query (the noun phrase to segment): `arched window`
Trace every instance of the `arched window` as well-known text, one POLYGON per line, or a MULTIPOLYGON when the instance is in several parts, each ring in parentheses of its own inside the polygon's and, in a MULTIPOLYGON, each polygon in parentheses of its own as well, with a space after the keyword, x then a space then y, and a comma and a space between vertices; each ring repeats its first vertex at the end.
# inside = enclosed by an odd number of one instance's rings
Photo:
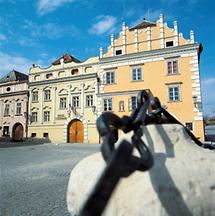
POLYGON ((125 111, 124 108, 124 101, 120 101, 119 104, 119 110, 120 112, 124 112, 125 111))

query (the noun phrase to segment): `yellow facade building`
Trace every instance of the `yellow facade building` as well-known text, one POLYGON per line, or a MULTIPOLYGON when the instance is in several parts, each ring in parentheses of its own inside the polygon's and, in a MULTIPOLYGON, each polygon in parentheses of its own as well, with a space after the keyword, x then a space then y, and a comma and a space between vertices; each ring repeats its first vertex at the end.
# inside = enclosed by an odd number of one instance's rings
POLYGON ((101 47, 99 57, 91 58, 85 62, 73 61, 69 62, 64 58, 58 59, 58 64, 53 64, 50 68, 44 69, 37 67, 32 67, 30 71, 30 102, 36 91, 37 93, 38 102, 32 101, 29 110, 32 116, 29 128, 29 135, 38 137, 47 136, 54 142, 79 142, 73 137, 81 131, 83 135, 83 141, 89 143, 98 142, 99 138, 98 134, 95 128, 95 120, 103 111, 112 111, 120 116, 125 115, 129 115, 136 106, 136 96, 139 91, 143 89, 148 89, 152 95, 159 97, 162 104, 200 139, 204 141, 204 134, 203 119, 201 107, 201 95, 199 65, 199 60, 202 47, 200 43, 195 42, 194 37, 194 32, 190 30, 190 38, 185 40, 182 34, 178 32, 178 26, 175 20, 173 24, 173 28, 169 28, 165 22, 162 14, 155 24, 144 20, 139 24, 131 28, 127 27, 125 23, 122 24, 122 29, 116 39, 112 33, 110 40, 110 45, 105 53, 101 47), (49 89, 51 96, 51 101, 44 101, 44 94, 49 89), (49 112, 49 121, 44 121, 45 117, 46 112, 49 112), (93 102, 88 106, 87 102, 89 97, 93 98, 93 102), (61 110, 62 100, 66 100, 66 105, 61 110), (78 107, 75 101, 79 100, 78 107), (74 127, 83 129, 78 129, 75 131, 74 127), (37 122, 35 118, 37 112, 37 122))

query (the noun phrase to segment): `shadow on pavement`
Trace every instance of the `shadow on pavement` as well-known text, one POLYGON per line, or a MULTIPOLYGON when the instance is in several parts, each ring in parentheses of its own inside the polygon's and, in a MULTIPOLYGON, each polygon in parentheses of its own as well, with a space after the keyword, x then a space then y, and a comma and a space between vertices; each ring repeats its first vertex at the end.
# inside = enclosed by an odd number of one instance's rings
POLYGON ((47 139, 32 138, 26 139, 22 141, 12 141, 11 139, 7 138, 8 139, 0 138, 0 148, 8 148, 15 147, 28 146, 37 145, 41 145, 45 143, 51 143, 51 141, 50 140, 46 138, 47 139))

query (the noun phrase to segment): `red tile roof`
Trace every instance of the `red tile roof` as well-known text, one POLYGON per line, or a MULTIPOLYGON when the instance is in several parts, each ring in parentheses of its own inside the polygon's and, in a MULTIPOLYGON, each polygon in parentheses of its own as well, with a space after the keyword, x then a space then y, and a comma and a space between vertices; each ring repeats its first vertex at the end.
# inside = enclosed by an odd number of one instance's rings
POLYGON ((62 56, 53 62, 52 61, 52 65, 56 65, 60 64, 60 60, 63 58, 64 59, 64 63, 75 62, 76 63, 80 63, 81 61, 72 56, 68 54, 63 54, 62 56))

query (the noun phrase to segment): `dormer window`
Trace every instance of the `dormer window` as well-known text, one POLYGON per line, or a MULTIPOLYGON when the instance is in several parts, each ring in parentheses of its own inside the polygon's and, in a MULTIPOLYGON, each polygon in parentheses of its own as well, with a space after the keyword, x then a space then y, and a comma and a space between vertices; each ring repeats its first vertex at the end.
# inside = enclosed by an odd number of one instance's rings
POLYGON ((173 47, 174 45, 173 41, 167 41, 166 43, 166 47, 173 47))
POLYGON ((116 55, 122 55, 122 50, 116 50, 116 55))
POLYGON ((72 75, 77 75, 78 73, 78 69, 72 69, 71 74, 72 75))
POLYGON ((46 79, 49 79, 54 75, 51 73, 47 74, 46 75, 46 79))

